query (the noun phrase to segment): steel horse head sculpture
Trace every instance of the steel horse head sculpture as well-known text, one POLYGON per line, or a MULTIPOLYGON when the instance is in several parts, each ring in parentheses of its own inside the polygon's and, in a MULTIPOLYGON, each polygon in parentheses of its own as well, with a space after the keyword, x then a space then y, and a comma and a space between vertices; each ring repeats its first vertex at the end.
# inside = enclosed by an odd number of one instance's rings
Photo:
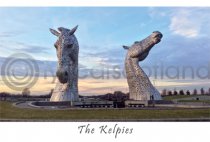
POLYGON ((58 28, 58 31, 51 29, 50 30, 51 33, 58 37, 58 39, 55 43, 54 45, 56 49, 58 60, 58 66, 56 74, 58 81, 50 99, 50 101, 78 101, 78 61, 79 47, 77 39, 74 34, 77 29, 78 25, 72 29, 68 29, 61 27, 58 28))
POLYGON ((128 85, 129 87, 129 91, 130 95, 129 96, 131 100, 161 100, 161 97, 157 89, 154 87, 145 73, 141 68, 138 63, 138 62, 142 61, 148 56, 149 52, 155 44, 158 44, 163 36, 161 32, 156 31, 151 34, 151 35, 144 39, 143 40, 134 42, 134 43, 131 47, 127 46, 123 46, 123 48, 128 50, 127 55, 125 61, 125 67, 128 85))

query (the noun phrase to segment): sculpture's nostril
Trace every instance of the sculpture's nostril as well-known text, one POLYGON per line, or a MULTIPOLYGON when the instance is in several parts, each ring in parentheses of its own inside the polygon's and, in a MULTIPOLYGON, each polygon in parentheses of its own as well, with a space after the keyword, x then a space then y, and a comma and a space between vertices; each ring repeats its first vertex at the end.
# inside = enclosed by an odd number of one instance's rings
POLYGON ((66 72, 65 70, 65 76, 69 75, 68 74, 67 70, 66 72))
POLYGON ((56 71, 56 76, 60 76, 60 72, 58 71, 56 71))

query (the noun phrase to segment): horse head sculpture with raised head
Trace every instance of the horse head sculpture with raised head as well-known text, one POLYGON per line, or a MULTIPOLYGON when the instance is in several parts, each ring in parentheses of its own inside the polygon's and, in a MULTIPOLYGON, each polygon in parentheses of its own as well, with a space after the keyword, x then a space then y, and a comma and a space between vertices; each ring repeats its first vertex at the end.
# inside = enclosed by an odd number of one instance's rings
POLYGON ((160 100, 162 99, 158 91, 152 84, 146 74, 141 68, 138 63, 139 62, 144 60, 148 55, 150 51, 154 45, 158 44, 161 40, 163 36, 159 31, 154 31, 153 33, 144 39, 140 41, 136 41, 132 46, 123 46, 123 48, 128 50, 125 61, 125 67, 128 85, 129 87, 129 98, 133 100, 151 100, 152 97, 155 100, 160 100))

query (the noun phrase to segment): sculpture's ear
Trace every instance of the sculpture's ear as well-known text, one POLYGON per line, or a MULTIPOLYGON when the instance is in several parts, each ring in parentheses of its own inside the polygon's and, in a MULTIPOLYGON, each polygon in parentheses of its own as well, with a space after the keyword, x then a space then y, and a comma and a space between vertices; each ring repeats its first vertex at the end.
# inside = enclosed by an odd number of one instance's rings
POLYGON ((75 34, 73 33, 77 30, 78 26, 79 25, 75 26, 72 30, 71 29, 69 33, 70 35, 75 34))
POLYGON ((123 45, 123 48, 127 50, 128 49, 131 47, 123 45))
POLYGON ((55 30, 50 28, 50 31, 53 35, 58 36, 61 34, 55 30))

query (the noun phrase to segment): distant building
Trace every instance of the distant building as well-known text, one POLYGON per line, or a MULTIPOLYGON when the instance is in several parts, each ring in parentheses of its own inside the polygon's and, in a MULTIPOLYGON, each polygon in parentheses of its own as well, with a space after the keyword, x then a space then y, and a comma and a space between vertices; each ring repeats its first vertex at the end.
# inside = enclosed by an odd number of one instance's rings
POLYGON ((167 94, 167 90, 165 89, 163 89, 161 94, 162 96, 166 96, 167 94))

